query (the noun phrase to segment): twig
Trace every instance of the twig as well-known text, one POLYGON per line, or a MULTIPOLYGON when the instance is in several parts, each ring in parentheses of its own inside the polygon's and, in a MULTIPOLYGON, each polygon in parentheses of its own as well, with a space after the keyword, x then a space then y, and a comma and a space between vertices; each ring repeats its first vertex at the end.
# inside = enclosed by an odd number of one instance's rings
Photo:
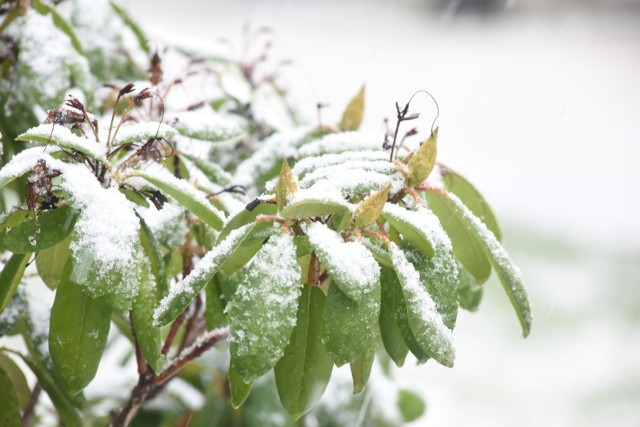
POLYGON ((182 368, 191 361, 197 358, 216 344, 228 338, 228 328, 220 328, 208 332, 200 337, 190 346, 182 351, 160 374, 156 375, 150 370, 144 374, 140 375, 138 383, 132 391, 129 399, 118 415, 113 420, 110 427, 126 427, 130 423, 144 403, 155 396, 162 386, 175 377, 182 368))
POLYGON ((32 425, 35 407, 37 404, 42 388, 39 382, 37 382, 34 387, 30 396, 29 401, 22 416, 22 427, 28 427, 32 425))

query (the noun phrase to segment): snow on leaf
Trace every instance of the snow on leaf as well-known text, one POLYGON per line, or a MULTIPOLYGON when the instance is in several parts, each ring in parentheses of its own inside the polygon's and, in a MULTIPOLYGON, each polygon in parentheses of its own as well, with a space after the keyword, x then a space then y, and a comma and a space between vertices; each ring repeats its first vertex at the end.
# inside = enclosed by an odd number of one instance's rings
POLYGON ((421 207, 414 211, 411 211, 391 203, 387 203, 384 208, 382 214, 387 221, 400 232, 404 238, 410 241, 420 252, 429 257, 432 257, 436 248, 441 247, 447 250, 451 250, 451 243, 449 238, 444 231, 437 217, 428 209, 421 207))
POLYGON ((160 303, 154 314, 154 322, 157 327, 168 323, 178 316, 194 298, 195 296, 216 273, 224 263, 242 243, 252 230, 254 224, 248 224, 234 230, 221 242, 208 252, 185 279, 171 288, 169 293, 160 303))
POLYGON ((346 295, 357 303, 361 303, 366 294, 370 293, 378 284, 380 276, 380 267, 371 254, 361 243, 353 242, 344 242, 340 235, 323 224, 315 221, 307 226, 307 236, 317 256, 330 273, 332 280, 346 295))
POLYGON ((287 205, 280 213, 280 216, 286 219, 298 219, 319 216, 323 216, 341 212, 350 212, 350 206, 337 191, 331 189, 327 190, 315 188, 300 190, 291 196, 287 205))
POLYGON ((394 268, 402 285, 403 293, 405 297, 409 324, 417 342, 424 351, 442 365, 452 367, 454 360, 454 351, 451 332, 445 325, 442 318, 438 312, 436 305, 421 281, 419 273, 407 259, 404 252, 394 243, 390 243, 390 252, 394 268))
POLYGON ((145 122, 122 126, 119 130, 111 146, 125 145, 137 142, 145 142, 150 139, 170 139, 176 134, 176 130, 167 124, 155 122, 145 122))
POLYGON ((203 108, 204 109, 167 114, 166 118, 168 122, 173 124, 180 134, 189 137, 201 140, 213 142, 225 142, 237 138, 243 134, 243 128, 234 120, 223 116, 211 109, 203 108))
POLYGON ((344 153, 350 151, 371 151, 378 150, 382 151, 382 144, 384 140, 384 135, 376 133, 354 132, 344 132, 342 133, 330 134, 318 140, 313 141, 300 148, 298 152, 298 158, 303 158, 311 156, 317 156, 325 154, 335 154, 344 153))
POLYGON ((136 210, 142 217, 157 240, 159 244, 163 245, 170 249, 175 250, 184 242, 184 237, 188 230, 184 217, 184 209, 173 203, 168 202, 163 205, 162 209, 158 210, 155 206, 151 205, 147 208, 137 206, 136 210))
POLYGON ((49 158, 48 154, 52 154, 61 150, 57 147, 50 146, 45 148, 39 147, 35 147, 26 149, 13 156, 11 160, 0 169, 0 188, 28 172, 37 162, 41 158, 49 158))
MULTIPOLYGON (((359 171, 375 172, 384 175, 391 175, 398 171, 395 165, 385 160, 376 160, 372 161, 368 160, 348 160, 338 164, 323 166, 318 166, 312 171, 304 175, 304 179, 300 182, 302 187, 309 187, 319 180, 331 178, 333 174, 346 172, 351 173, 355 173, 359 171)), ((318 159, 321 159, 328 155, 318 157, 318 159)))
POLYGON ((88 91, 93 84, 88 61, 75 50, 69 37, 56 27, 51 16, 42 16, 34 10, 29 10, 24 16, 16 20, 18 32, 13 35, 19 44, 20 59, 18 63, 18 73, 21 77, 17 96, 20 102, 35 103, 42 105, 55 105, 64 97, 64 93, 74 84, 88 91))
POLYGON ((349 151, 337 154, 326 154, 316 157, 306 157, 298 161, 292 169, 293 174, 302 179, 308 174, 320 169, 335 166, 341 167, 341 165, 358 164, 366 165, 368 167, 384 168, 384 165, 392 165, 388 160, 388 155, 381 150, 374 151, 349 151))
POLYGON ((30 141, 39 142, 45 144, 51 143, 65 149, 81 152, 91 158, 98 160, 104 164, 108 163, 103 147, 94 140, 78 136, 74 134, 67 128, 63 126, 50 124, 42 124, 30 129, 16 138, 19 141, 30 141))
POLYGON ((256 182, 266 179, 272 178, 264 176, 278 166, 284 159, 295 155, 297 145, 309 134, 310 129, 306 127, 300 127, 285 132, 277 133, 273 135, 261 142, 261 146, 248 158, 240 163, 237 167, 234 175, 233 182, 254 192, 259 189, 256 187, 256 182))
POLYGON ((138 278, 138 265, 141 254, 139 235, 140 224, 131 204, 116 188, 104 188, 84 165, 66 163, 50 158, 48 164, 62 172, 61 188, 69 194, 71 204, 79 213, 72 236, 71 248, 74 260, 73 280, 85 288, 88 293, 94 297, 109 294, 113 297, 115 305, 127 308, 137 292, 138 278))
POLYGON ((226 310, 229 316, 230 326, 230 343, 232 363, 245 382, 253 381, 271 369, 283 355, 296 322, 298 299, 301 292, 300 278, 301 270, 296 258, 296 250, 292 235, 274 235, 260 250, 251 263, 226 310))
POLYGON ((500 244, 495 236, 480 219, 473 214, 462 202, 455 194, 449 193, 449 197, 454 204, 455 208, 462 217, 471 231, 476 235, 498 276, 515 310, 521 324, 522 330, 525 337, 529 334, 531 325, 531 312, 526 289, 523 284, 521 271, 513 263, 506 251, 500 244))
POLYGON ((409 244, 405 244, 401 247, 408 260, 418 272, 420 276, 421 283, 425 284, 428 292, 435 302, 438 313, 442 316, 444 324, 450 329, 453 329, 457 318, 458 302, 458 271, 456 262, 452 255, 452 253, 441 248, 437 249, 433 257, 429 259, 427 258, 409 244))
POLYGON ((206 223, 215 229, 219 230, 226 218, 225 214, 214 207, 202 192, 186 181, 179 179, 164 169, 158 170, 135 171, 130 174, 134 177, 138 176, 143 178, 170 196, 206 223))

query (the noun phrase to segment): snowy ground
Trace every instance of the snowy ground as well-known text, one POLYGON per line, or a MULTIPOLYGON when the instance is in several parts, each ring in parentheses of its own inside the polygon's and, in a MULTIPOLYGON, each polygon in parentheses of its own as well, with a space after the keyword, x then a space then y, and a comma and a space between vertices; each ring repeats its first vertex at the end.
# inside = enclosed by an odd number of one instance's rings
MULTIPOLYGON (((366 82, 368 107, 364 128, 380 131, 383 116, 392 117, 394 101, 405 102, 416 89, 430 90, 440 102, 440 160, 470 177, 494 207, 503 224, 506 246, 523 269, 532 299, 534 322, 530 339, 521 340, 516 319, 496 281, 489 282, 480 313, 462 316, 455 334, 458 352, 455 369, 431 366, 399 370, 399 377, 424 391, 429 403, 427 422, 432 426, 497 426, 638 425, 640 394, 640 252, 639 189, 640 89, 640 13, 563 9, 559 11, 516 6, 493 17, 454 17, 427 9, 422 3, 403 0, 362 2, 226 1, 157 1, 151 9, 146 1, 130 1, 129 8, 158 39, 211 47, 222 36, 239 46, 243 21, 248 20, 255 26, 267 25, 275 29, 277 53, 295 59, 296 97, 306 102, 308 116, 313 118, 316 101, 330 102, 326 121, 337 120, 345 102, 366 82)), ((425 133, 435 110, 426 98, 417 98, 414 104, 426 117, 418 124, 425 133)))

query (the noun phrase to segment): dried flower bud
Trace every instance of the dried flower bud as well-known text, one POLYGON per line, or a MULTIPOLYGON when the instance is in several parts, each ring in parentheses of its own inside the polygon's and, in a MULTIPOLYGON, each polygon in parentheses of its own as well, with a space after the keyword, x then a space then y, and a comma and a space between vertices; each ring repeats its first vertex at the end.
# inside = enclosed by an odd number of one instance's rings
POLYGON ((85 108, 78 98, 70 94, 68 99, 65 103, 68 107, 74 108, 83 112, 85 108))
POLYGON ((134 91, 135 89, 135 87, 133 83, 129 83, 126 85, 121 89, 120 90, 118 94, 118 97, 121 97, 134 91))
POLYGON ((154 96, 153 92, 151 92, 150 88, 146 88, 141 91, 133 98, 135 102, 139 102, 145 99, 146 99, 150 98, 154 96))

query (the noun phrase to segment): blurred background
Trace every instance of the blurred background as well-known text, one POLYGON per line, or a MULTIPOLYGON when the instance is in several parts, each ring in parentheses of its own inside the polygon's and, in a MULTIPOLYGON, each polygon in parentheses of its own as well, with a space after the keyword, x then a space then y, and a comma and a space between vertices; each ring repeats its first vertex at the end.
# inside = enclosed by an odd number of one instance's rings
MULTIPOLYGON (((292 61, 290 94, 310 123, 315 123, 317 101, 330 104, 323 112, 323 121, 337 123, 344 106, 364 82, 368 91, 364 130, 383 131, 383 118, 394 119, 396 100, 403 105, 416 90, 429 90, 440 106, 439 160, 467 176, 491 203, 502 226, 505 246, 522 269, 532 302, 534 321, 531 337, 522 340, 515 315, 497 280, 488 281, 479 313, 462 313, 456 330, 457 360, 453 370, 430 364, 417 367, 411 362, 396 373, 398 380, 422 391, 428 402, 427 414, 418 425, 457 426, 471 423, 475 426, 640 426, 640 98, 640 3, 636 0, 455 0, 288 1, 132 0, 124 4, 160 44, 168 42, 208 50, 242 48, 244 26, 272 28, 276 54, 292 61)), ((426 136, 436 111, 429 97, 418 95, 410 107, 423 115, 414 125, 426 136)))

